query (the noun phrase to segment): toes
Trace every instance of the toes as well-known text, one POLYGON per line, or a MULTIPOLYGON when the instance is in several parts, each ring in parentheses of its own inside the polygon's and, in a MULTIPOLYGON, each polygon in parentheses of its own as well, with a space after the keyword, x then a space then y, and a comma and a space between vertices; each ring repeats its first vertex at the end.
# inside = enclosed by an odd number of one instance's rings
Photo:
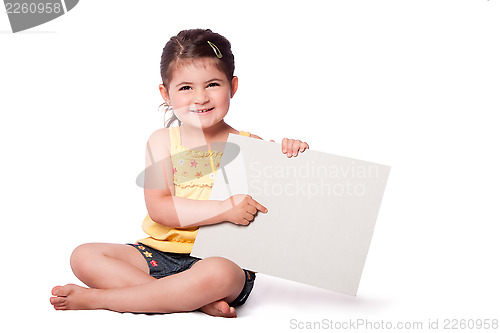
POLYGON ((66 285, 64 286, 57 286, 52 289, 52 295, 56 297, 50 297, 50 302, 54 307, 57 310, 63 310, 67 309, 67 297, 70 293, 73 287, 73 285, 66 285))
POLYGON ((59 290, 61 287, 59 286, 57 286, 53 288, 51 292, 53 296, 54 295, 55 296, 59 296, 59 290))
POLYGON ((216 308, 222 313, 228 313, 230 309, 228 303, 224 301, 220 301, 216 304, 216 308))
POLYGON ((52 295, 57 296, 63 297, 67 297, 73 289, 76 286, 72 284, 68 284, 64 286, 57 286, 52 289, 52 295))
POLYGON ((236 317, 236 312, 234 308, 235 307, 230 307, 226 301, 221 300, 207 305, 201 308, 202 311, 210 315, 215 316, 232 318, 236 317))
POLYGON ((234 308, 235 307, 229 307, 228 303, 224 301, 220 301, 217 305, 216 307, 217 309, 221 314, 221 316, 226 317, 236 317, 236 312, 234 308))
POLYGON ((51 297, 50 300, 50 302, 56 310, 61 310, 66 308, 66 298, 64 297, 51 297))
POLYGON ((55 306, 60 304, 63 303, 64 299, 60 297, 51 297, 50 299, 50 303, 55 306))
POLYGON ((54 309, 57 310, 67 310, 67 308, 65 304, 62 305, 54 306, 54 309))

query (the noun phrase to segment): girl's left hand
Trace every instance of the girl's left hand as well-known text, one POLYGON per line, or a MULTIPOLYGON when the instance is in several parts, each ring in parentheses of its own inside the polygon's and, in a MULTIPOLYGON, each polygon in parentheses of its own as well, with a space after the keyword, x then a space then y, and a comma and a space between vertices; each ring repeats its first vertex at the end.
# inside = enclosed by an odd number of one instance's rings
MULTIPOLYGON (((300 140, 297 140, 285 138, 282 141, 282 152, 287 155, 287 157, 297 156, 299 151, 303 152, 310 147, 307 143, 300 140)), ((270 141, 274 142, 274 139, 270 141)))

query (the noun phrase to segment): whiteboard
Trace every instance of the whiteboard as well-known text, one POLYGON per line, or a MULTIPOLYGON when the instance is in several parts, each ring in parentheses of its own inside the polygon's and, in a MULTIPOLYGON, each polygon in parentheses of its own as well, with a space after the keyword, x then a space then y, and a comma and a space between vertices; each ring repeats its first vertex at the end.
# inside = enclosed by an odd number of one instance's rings
POLYGON ((227 141, 234 144, 226 147, 240 147, 236 158, 233 151, 224 154, 211 193, 210 200, 223 200, 237 193, 249 194, 269 210, 267 214, 259 213, 247 227, 227 222, 200 227, 191 255, 203 258, 214 256, 224 257, 246 269, 351 295, 356 295, 363 268, 368 251, 389 173, 391 167, 312 150, 307 150, 296 157, 288 158, 281 150, 281 144, 231 134, 227 141), (231 160, 228 165, 224 160, 227 155, 231 160))

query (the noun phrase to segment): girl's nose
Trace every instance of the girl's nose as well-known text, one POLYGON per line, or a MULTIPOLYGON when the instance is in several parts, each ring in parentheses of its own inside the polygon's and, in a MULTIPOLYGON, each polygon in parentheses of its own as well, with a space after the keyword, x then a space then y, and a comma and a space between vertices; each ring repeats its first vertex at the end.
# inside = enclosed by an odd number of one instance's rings
POLYGON ((195 96, 194 103, 199 104, 203 104, 209 101, 209 99, 208 95, 205 90, 200 90, 202 91, 198 91, 195 96))

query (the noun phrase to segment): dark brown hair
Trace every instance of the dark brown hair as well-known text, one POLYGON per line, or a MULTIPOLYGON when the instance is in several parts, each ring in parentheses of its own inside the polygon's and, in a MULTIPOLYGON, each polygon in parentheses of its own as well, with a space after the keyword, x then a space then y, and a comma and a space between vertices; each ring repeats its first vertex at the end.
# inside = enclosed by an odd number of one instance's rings
MULTIPOLYGON (((180 31, 176 36, 171 37, 163 49, 160 65, 161 76, 163 85, 168 89, 169 84, 176 66, 184 59, 213 58, 217 60, 215 63, 218 69, 223 72, 231 84, 234 73, 234 57, 231 50, 231 43, 223 36, 213 32, 209 29, 192 29, 180 31)), ((172 115, 165 126, 168 127, 176 120, 180 122, 172 111, 172 115)), ((166 106, 168 111, 168 105, 164 103, 160 106, 166 106)))

